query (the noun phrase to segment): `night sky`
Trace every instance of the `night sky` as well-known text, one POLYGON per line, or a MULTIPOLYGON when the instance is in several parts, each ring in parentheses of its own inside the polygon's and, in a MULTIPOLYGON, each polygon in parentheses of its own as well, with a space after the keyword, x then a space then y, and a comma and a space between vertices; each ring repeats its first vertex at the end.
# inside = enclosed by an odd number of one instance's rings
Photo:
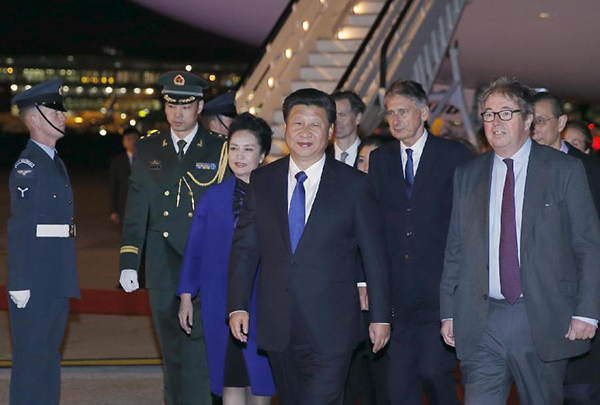
POLYGON ((179 61, 215 62, 222 61, 253 63, 257 49, 198 29, 168 18, 129 1, 123 0, 0 0, 0 54, 89 55, 109 54, 116 51, 118 56, 179 61))

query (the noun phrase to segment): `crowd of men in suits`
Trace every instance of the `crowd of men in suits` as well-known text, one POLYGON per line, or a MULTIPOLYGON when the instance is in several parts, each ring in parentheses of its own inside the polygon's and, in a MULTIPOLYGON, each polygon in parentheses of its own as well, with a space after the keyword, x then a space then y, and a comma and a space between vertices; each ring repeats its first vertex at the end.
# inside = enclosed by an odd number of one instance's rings
MULTIPOLYGON (((535 93, 511 78, 501 77, 484 88, 478 103, 490 151, 474 157, 466 146, 428 132, 429 101, 420 83, 398 80, 387 89, 384 99, 386 119, 393 139, 370 153, 367 176, 352 167, 360 162, 358 128, 366 107, 355 93, 345 91, 330 95, 315 89, 300 89, 284 100, 285 140, 291 155, 254 171, 236 227, 230 259, 226 318, 235 339, 246 342, 250 317, 256 316, 259 348, 268 353, 281 405, 355 404, 360 394, 361 404, 422 404, 424 394, 430 404, 458 404, 455 368, 459 358, 466 404, 505 404, 514 382, 522 404, 562 404, 567 393, 570 403, 598 403, 599 349, 590 347, 600 316, 600 164, 560 138, 567 121, 558 99, 549 93, 535 93), (250 294, 257 282, 257 313, 250 313, 250 294)), ((166 404, 211 404, 200 304, 195 298, 194 331, 189 336, 178 324, 177 280, 193 212, 206 188, 227 178, 227 139, 198 125, 207 81, 188 72, 169 72, 159 77, 170 131, 144 137, 120 164, 130 172, 126 209, 115 203, 113 220, 123 223, 120 284, 127 293, 139 288, 138 274, 145 246, 147 279, 153 319, 164 356, 164 388, 166 404)), ((10 314, 15 351, 10 403, 21 404, 58 403, 60 380, 58 351, 68 312, 68 297, 79 296, 74 266, 72 199, 66 171, 53 147, 65 130, 57 83, 35 86, 15 99, 32 138, 11 174, 11 217, 8 230, 10 314), (60 252, 40 265, 29 253, 34 250, 60 252), (49 279, 45 275, 58 269, 63 272, 49 279)), ((230 120, 217 120, 225 129, 230 120)))

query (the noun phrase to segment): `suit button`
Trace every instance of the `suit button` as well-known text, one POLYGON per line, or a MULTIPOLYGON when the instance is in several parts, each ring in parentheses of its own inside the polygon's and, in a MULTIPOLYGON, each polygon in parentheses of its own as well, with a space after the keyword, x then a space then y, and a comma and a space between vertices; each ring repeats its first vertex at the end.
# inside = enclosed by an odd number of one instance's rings
POLYGON ((413 232, 410 231, 406 233, 406 236, 409 237, 413 235, 413 232))
POLYGON ((170 194, 170 193, 168 190, 164 192, 165 197, 166 196, 169 196, 170 194))
POLYGON ((72 204, 72 201, 70 200, 69 199, 68 204, 72 204))
POLYGON ((488 294, 483 294, 483 299, 486 300, 488 299, 488 294))
POLYGON ((54 199, 57 199, 57 195, 55 193, 53 196, 54 199))
POLYGON ((166 218, 169 214, 169 212, 168 211, 164 211, 163 214, 166 218))
POLYGON ((189 218, 193 217, 193 213, 191 212, 189 212, 188 215, 188 217, 191 217, 189 218))
POLYGON ((409 260, 410 256, 409 258, 409 255, 405 255, 405 260, 409 260))
POLYGON ((165 231, 163 234, 163 237, 167 238, 169 235, 169 233, 165 231))
POLYGON ((410 208, 409 206, 406 210, 407 212, 411 212, 412 210, 411 206, 410 208))
POLYGON ((68 184, 65 185, 67 189, 69 186, 69 184, 68 184))

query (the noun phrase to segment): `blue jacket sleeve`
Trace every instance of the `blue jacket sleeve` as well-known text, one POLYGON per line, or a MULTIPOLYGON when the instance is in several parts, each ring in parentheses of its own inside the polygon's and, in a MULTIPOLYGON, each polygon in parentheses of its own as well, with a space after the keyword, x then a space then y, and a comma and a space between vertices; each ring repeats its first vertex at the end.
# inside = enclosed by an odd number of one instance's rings
POLYGON ((200 287, 200 277, 202 269, 202 258, 204 249, 203 247, 207 222, 209 216, 210 194, 206 193, 195 212, 193 220, 187 240, 182 264, 177 292, 177 297, 184 293, 191 293, 193 298, 197 295, 200 287))

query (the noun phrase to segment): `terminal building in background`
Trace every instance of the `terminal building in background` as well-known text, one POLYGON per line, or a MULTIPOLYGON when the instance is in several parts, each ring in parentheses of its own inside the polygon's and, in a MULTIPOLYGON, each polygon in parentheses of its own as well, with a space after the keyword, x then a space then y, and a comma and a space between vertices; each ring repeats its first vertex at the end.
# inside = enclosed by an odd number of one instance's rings
POLYGON ((73 133, 105 135, 122 132, 127 126, 135 126, 142 134, 153 129, 160 129, 165 123, 163 107, 156 80, 161 73, 171 70, 184 70, 191 71, 202 76, 211 82, 213 86, 206 94, 207 99, 236 88, 247 65, 239 63, 191 63, 187 64, 144 59, 122 58, 113 55, 87 56, 20 56, 0 55, 0 133, 22 133, 26 131, 18 117, 18 110, 10 104, 11 98, 27 89, 31 86, 52 79, 59 78, 65 81, 62 90, 67 110, 67 128, 73 133))

